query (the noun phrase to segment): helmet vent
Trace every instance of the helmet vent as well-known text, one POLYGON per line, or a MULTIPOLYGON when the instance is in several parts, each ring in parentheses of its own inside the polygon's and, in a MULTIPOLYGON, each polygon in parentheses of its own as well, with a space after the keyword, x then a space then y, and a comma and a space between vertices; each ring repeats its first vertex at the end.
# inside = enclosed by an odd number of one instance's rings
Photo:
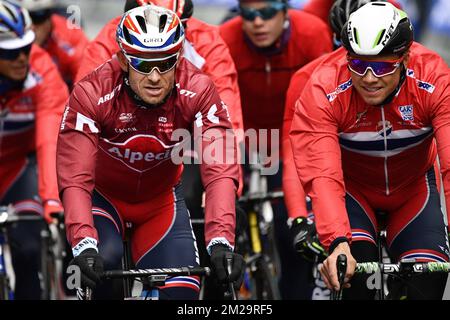
POLYGON ((374 45, 374 47, 380 44, 380 43, 384 36, 386 32, 386 29, 383 29, 380 33, 377 40, 374 45))
POLYGON ((13 19, 16 24, 18 22, 16 17, 15 15, 6 4, 4 7, 9 14, 13 19))
POLYGON ((356 43, 357 44, 359 45, 358 33, 356 28, 354 28, 353 31, 354 38, 356 43))
POLYGON ((164 14, 160 16, 159 28, 159 32, 161 33, 163 32, 168 18, 166 14, 164 14))
POLYGON ((179 40, 181 32, 181 29, 179 25, 176 30, 176 32, 174 38, 174 42, 177 42, 179 40))
POLYGON ((371 4, 374 6, 386 6, 386 4, 385 3, 375 2, 371 4))
POLYGON ((129 33, 128 28, 124 27, 123 29, 123 33, 125 38, 128 43, 132 43, 131 37, 129 33))
POLYGON ((147 28, 144 17, 140 16, 136 16, 136 19, 144 33, 147 33, 147 28))

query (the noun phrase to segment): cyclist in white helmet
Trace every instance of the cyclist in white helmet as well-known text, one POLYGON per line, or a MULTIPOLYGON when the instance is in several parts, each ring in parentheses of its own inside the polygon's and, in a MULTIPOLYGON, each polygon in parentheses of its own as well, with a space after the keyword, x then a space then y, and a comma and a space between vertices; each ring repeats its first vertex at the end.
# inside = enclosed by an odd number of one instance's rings
MULTIPOLYGON (((439 174, 435 166, 436 154, 439 153, 444 189, 450 191, 450 177, 448 173, 450 166, 450 76, 448 67, 441 57, 434 52, 413 41, 413 30, 407 14, 386 2, 371 2, 356 10, 342 29, 341 38, 345 50, 339 50, 327 57, 315 70, 297 102, 290 134, 296 168, 305 192, 311 196, 319 240, 330 254, 320 270, 328 288, 338 290, 340 286, 337 277, 336 260, 339 254, 345 254, 349 260, 344 284, 352 287, 344 291, 344 299, 372 299, 376 291, 368 289, 365 276, 353 276, 356 262, 378 261, 377 236, 380 229, 385 228, 387 232, 387 248, 393 259, 414 258, 417 262, 449 261, 449 253, 446 228, 440 206, 439 187, 439 174)), ((441 299, 446 285, 446 275, 434 274, 411 279, 406 290, 408 299, 441 299)))

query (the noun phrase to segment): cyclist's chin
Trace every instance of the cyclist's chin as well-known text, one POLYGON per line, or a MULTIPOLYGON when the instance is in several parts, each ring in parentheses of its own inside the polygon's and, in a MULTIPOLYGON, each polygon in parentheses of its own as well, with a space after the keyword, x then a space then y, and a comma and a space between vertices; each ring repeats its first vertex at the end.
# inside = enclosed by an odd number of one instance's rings
POLYGON ((166 96, 167 96, 168 92, 162 88, 155 89, 153 88, 144 88, 139 94, 142 100, 149 104, 156 105, 160 104, 164 101, 166 96))
POLYGON ((366 104, 375 106, 376 105, 380 105, 387 97, 389 95, 384 88, 374 92, 369 92, 363 89, 358 91, 360 95, 363 99, 366 104))

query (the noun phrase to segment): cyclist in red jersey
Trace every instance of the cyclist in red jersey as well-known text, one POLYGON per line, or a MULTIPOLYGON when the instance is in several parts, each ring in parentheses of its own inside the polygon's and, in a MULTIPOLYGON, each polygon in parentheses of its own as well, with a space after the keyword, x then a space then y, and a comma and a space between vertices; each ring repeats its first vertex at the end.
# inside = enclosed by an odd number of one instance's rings
MULTIPOLYGON (((31 20, 26 10, 6 1, 0 1, 0 178, 0 205, 13 204, 18 213, 36 213, 44 216, 49 222, 51 213, 63 211, 59 200, 56 179, 56 169, 55 165, 57 133, 61 116, 68 93, 54 63, 45 51, 33 44, 34 33, 31 29, 31 20)), ((23 222, 7 231, 11 245, 12 260, 16 278, 14 292, 16 299, 40 299, 40 283, 38 273, 40 269, 40 231, 43 226, 39 223, 23 222)))
POLYGON ((344 48, 341 47, 340 33, 350 14, 369 2, 373 2, 375 0, 335 0, 329 12, 329 24, 333 31, 334 44, 339 46, 336 51, 327 54, 320 57, 304 66, 293 75, 287 92, 282 135, 283 181, 283 190, 288 211, 290 228, 293 239, 293 244, 297 252, 309 257, 311 260, 315 255, 323 253, 323 249, 318 241, 314 224, 312 220, 312 212, 309 212, 303 200, 304 191, 300 181, 297 175, 289 135, 290 130, 295 109, 295 104, 307 82, 311 77, 314 71, 323 61, 331 56, 337 55, 341 55, 344 48))
MULTIPOLYGON (((190 137, 178 136, 180 131, 193 132, 195 140, 205 150, 235 154, 235 146, 223 142, 226 133, 233 138, 232 128, 226 109, 212 81, 189 61, 181 57, 184 40, 184 29, 177 15, 170 10, 152 5, 136 7, 125 13, 117 28, 117 40, 121 50, 118 54, 75 85, 64 114, 58 142, 57 167, 60 194, 65 208, 67 233, 75 257, 71 264, 79 266, 82 271, 82 284, 96 288, 97 297, 112 298, 113 290, 110 283, 99 284, 99 273, 104 269, 121 268, 122 240, 126 223, 132 223, 131 247, 133 260, 138 268, 194 266, 199 264, 195 241, 187 210, 181 192, 180 179, 183 168, 176 160, 177 148, 190 141, 190 137), (89 257, 95 260, 93 268, 88 265, 89 257)), ((205 224, 205 238, 213 269, 221 282, 231 281, 238 285, 242 281, 244 262, 241 256, 233 253, 235 220, 235 199, 238 180, 238 165, 219 161, 202 161, 200 168, 206 191, 205 224), (227 276, 225 256, 229 253, 234 257, 231 274, 227 276)), ((200 282, 197 277, 177 277, 168 281, 165 286, 160 288, 161 298, 182 299, 198 298, 200 282)))
MULTIPOLYGON (((222 99, 227 105, 231 120, 234 129, 243 129, 241 105, 236 70, 227 46, 220 36, 218 27, 207 24, 197 19, 192 16, 194 8, 191 0, 126 0, 124 10, 126 12, 133 8, 143 5, 152 4, 167 8, 177 13, 185 27, 186 37, 185 48, 183 53, 184 57, 205 73, 210 76, 217 88, 222 99)), ((115 37, 116 29, 121 17, 116 17, 109 22, 86 48, 86 53, 83 58, 82 66, 78 72, 77 79, 82 78, 116 54, 119 50, 115 37)), ((202 203, 204 189, 202 184, 198 164, 185 164, 182 180, 191 188, 184 188, 184 197, 192 218, 198 220, 205 218, 202 203)), ((207 260, 209 256, 205 248, 206 244, 202 242, 203 225, 194 224, 194 229, 198 242, 199 254, 202 262, 207 260)), ((242 174, 240 173, 238 195, 242 193, 243 183, 242 174)), ((209 290, 209 279, 207 279, 206 293, 218 291, 213 289, 209 290)))
MULTIPOLYGON (((341 37, 345 49, 328 56, 314 72, 297 102, 290 135, 297 172, 305 191, 311 197, 319 239, 330 253, 320 271, 329 288, 339 289, 336 268, 336 259, 339 254, 346 254, 349 262, 345 282, 351 281, 351 288, 344 291, 344 298, 373 298, 375 293, 366 287, 366 277, 353 276, 356 262, 378 261, 376 242, 379 228, 386 228, 388 249, 394 259, 413 258, 417 261, 448 261, 449 254, 446 227, 441 209, 434 165, 438 151, 445 190, 450 190, 448 175, 449 162, 450 110, 449 70, 443 59, 433 52, 413 41, 413 30, 407 15, 387 2, 371 2, 354 12, 342 30, 341 37), (386 220, 386 225, 381 225, 381 220, 386 220)), ((427 275, 410 281, 408 285, 408 299, 441 299, 446 283, 446 275, 427 275)))
POLYGON ((89 41, 80 26, 73 23, 61 15, 54 13, 56 5, 55 0, 11 0, 28 10, 33 22, 33 28, 36 35, 35 43, 45 50, 52 58, 58 67, 60 73, 66 83, 71 87, 74 82, 77 72, 81 65, 81 61, 86 47, 89 41))
MULTIPOLYGON (((139 5, 153 4, 171 9, 178 14, 185 27, 186 35, 186 46, 184 50, 184 56, 194 65, 210 76, 218 90, 222 99, 228 106, 233 128, 238 129, 242 129, 242 113, 240 103, 240 97, 235 66, 233 61, 229 54, 229 50, 221 38, 217 27, 205 23, 191 16, 193 9, 192 0, 181 1, 169 0, 171 1, 159 0, 127 0, 125 8, 125 12, 139 5)), ((109 22, 100 32, 94 40, 87 46, 80 69, 76 77, 76 81, 78 81, 108 60, 120 50, 115 39, 116 28, 122 17, 116 17, 109 22)))
MULTIPOLYGON (((302 66, 332 49, 331 39, 328 35, 326 24, 316 17, 297 10, 288 10, 286 1, 277 0, 271 1, 240 0, 240 16, 233 18, 220 26, 221 35, 229 47, 238 72, 239 86, 242 99, 242 110, 244 122, 244 128, 257 130, 264 129, 269 130, 267 150, 273 150, 272 157, 278 152, 278 139, 271 142, 271 131, 280 130, 282 125, 286 91, 292 74, 302 66)), ((309 279, 302 279, 311 275, 308 271, 302 272, 306 265, 299 257, 292 258, 295 254, 292 248, 288 229, 286 225, 287 214, 284 204, 281 200, 274 208, 275 234, 277 238, 277 248, 280 254, 282 269, 280 283, 281 297, 287 299, 307 299, 311 296, 308 287, 309 279)), ((270 190, 281 189, 281 171, 277 170, 278 174, 267 177, 270 190)), ((247 144, 248 158, 255 150, 247 144)), ((278 166, 278 159, 273 159, 271 165, 278 166)))

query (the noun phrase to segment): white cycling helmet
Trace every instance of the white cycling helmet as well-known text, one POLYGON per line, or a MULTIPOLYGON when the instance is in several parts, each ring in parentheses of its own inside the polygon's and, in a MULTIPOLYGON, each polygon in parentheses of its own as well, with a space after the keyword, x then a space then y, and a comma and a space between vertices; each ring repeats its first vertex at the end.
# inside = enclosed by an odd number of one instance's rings
POLYGON ((127 55, 132 55, 146 53, 160 53, 169 54, 178 53, 183 47, 185 37, 183 25, 176 13, 168 9, 152 5, 138 7, 126 12, 123 17, 117 28, 116 39, 123 53, 127 55))
POLYGON ((21 48, 31 44, 35 40, 35 35, 31 28, 32 22, 29 14, 27 10, 7 1, 0 0, 0 49, 4 49, 9 50, 21 48))
POLYGON ((35 11, 50 9, 55 7, 55 1, 53 0, 8 0, 26 9, 31 13, 35 11))
POLYGON ((341 37, 343 45, 349 52, 354 54, 371 56, 376 55, 402 54, 408 50, 413 41, 413 29, 407 14, 403 11, 398 9, 389 2, 372 2, 363 6, 351 14, 348 21, 342 29, 341 37))

